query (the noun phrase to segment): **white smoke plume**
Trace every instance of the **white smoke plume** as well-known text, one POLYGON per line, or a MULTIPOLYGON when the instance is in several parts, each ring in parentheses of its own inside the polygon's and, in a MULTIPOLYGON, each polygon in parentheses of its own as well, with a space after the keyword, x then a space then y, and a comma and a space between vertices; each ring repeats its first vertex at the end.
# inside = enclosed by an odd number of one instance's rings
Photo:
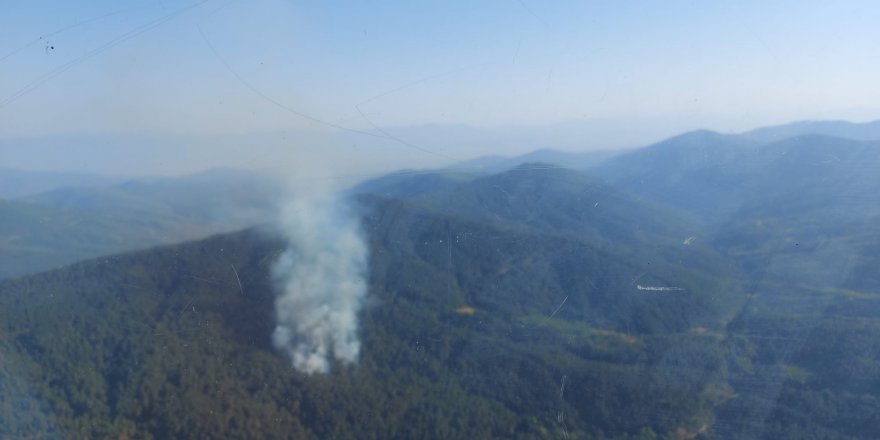
POLYGON ((280 226, 288 246, 272 269, 272 275, 280 291, 276 300, 276 327, 272 337, 274 346, 288 354, 297 370, 308 373, 326 373, 331 367, 331 357, 344 364, 357 362, 360 346, 358 335, 358 314, 367 291, 366 273, 368 260, 368 251, 358 220, 338 197, 309 195, 297 197, 282 208, 280 226))

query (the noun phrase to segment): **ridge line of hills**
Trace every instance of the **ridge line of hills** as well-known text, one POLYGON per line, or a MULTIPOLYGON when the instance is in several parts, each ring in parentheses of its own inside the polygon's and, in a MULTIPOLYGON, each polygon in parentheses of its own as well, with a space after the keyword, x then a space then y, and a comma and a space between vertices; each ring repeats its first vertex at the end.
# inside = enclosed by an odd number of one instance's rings
MULTIPOLYGON (((815 134, 765 142, 699 130, 616 156, 581 171, 535 161, 500 172, 398 173, 369 181, 349 191, 370 250, 369 289, 360 318, 361 357, 355 366, 334 365, 328 375, 300 374, 270 343, 274 326, 272 264, 285 247, 270 225, 122 254, 99 256, 44 272, 0 281, 0 437, 177 438, 204 437, 323 438, 419 438, 756 439, 864 439, 879 431, 880 372, 880 221, 880 143, 815 134)), ((120 185, 107 192, 56 192, 36 196, 20 218, 4 216, 4 251, 23 236, 47 239, 41 252, 59 251, 65 225, 90 224, 98 235, 113 230, 108 211, 122 222, 150 221, 149 213, 165 213, 153 227, 170 228, 188 219, 201 234, 219 195, 254 207, 242 226, 272 211, 272 184, 243 174, 222 184, 211 174, 181 187, 173 179, 120 185), (77 218, 52 214, 88 206, 94 216, 77 218), (55 225, 58 236, 46 235, 40 217, 55 225)), ((16 208, 20 201, 2 201, 0 209, 16 208)))

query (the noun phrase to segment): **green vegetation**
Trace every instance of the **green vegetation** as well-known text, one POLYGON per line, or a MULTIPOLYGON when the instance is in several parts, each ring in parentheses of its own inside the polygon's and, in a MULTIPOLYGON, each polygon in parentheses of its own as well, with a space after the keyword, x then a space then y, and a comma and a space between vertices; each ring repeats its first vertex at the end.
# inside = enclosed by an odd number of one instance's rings
POLYGON ((565 436, 572 438, 645 438, 693 430, 710 423, 723 381, 723 350, 718 338, 687 331, 694 325, 722 329, 722 316, 704 298, 742 295, 720 279, 689 279, 686 269, 655 262, 634 260, 563 237, 502 228, 427 211, 412 203, 366 198, 364 223, 372 248, 370 297, 361 319, 362 355, 357 367, 337 368, 328 376, 304 376, 291 368, 288 360, 270 348, 274 294, 267 273, 282 245, 257 230, 221 236, 200 242, 88 261, 43 274, 2 283, 2 422, 5 436, 138 437, 493 438, 536 438, 565 436), (641 273, 644 280, 675 280, 687 289, 670 296, 646 295, 629 282, 641 273), (237 286, 233 265, 242 279, 243 291, 237 286))
POLYGON ((241 171, 218 169, 195 175, 172 178, 137 180, 104 188, 74 187, 62 188, 16 200, 0 200, 0 279, 52 269, 87 258, 206 237, 215 233, 235 230, 271 219, 278 186, 274 181, 241 171))
MULTIPOLYGON (((697 132, 613 159, 599 172, 634 193, 578 172, 534 163, 493 176, 406 173, 371 182, 356 199, 370 250, 369 293, 360 315, 361 356, 356 366, 334 365, 330 374, 310 376, 298 372, 271 345, 274 292, 269 269, 284 247, 271 231, 253 229, 190 243, 83 261, 54 271, 0 282, 0 438, 382 438, 761 439, 867 439, 880 432, 880 266, 880 210, 868 195, 880 193, 880 180, 859 162, 878 154, 874 144, 810 136, 763 145, 744 138, 697 132)), ((66 205, 62 196, 50 204, 3 202, 3 250, 12 249, 17 236, 37 237, 64 221, 97 237, 123 230, 67 211, 90 204, 88 196, 66 205)), ((205 206, 186 198, 163 202, 164 211, 202 222, 205 206)), ((133 185, 124 191, 161 200, 168 188, 133 185)))

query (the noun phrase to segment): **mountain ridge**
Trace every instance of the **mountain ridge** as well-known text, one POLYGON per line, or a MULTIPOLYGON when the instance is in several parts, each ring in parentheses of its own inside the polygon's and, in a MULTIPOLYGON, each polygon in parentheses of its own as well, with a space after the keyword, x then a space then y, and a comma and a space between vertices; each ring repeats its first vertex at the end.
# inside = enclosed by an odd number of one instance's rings
MULTIPOLYGON (((335 367, 326 378, 293 372, 288 360, 269 346, 274 295, 269 269, 285 245, 273 233, 252 229, 188 243, 90 260, 46 273, 0 282, 4 313, 0 347, 10 361, 0 365, 0 385, 8 397, 11 387, 28 387, 33 406, 0 412, 6 434, 30 425, 58 435, 166 437, 286 433, 323 438, 367 431, 380 438, 435 437, 530 437, 562 432, 554 411, 566 410, 566 429, 572 433, 674 431, 713 404, 705 388, 720 379, 710 370, 682 384, 659 382, 644 391, 630 388, 646 378, 659 381, 668 371, 638 362, 637 347, 653 347, 652 363, 664 363, 671 339, 680 338, 679 356, 714 340, 687 332, 690 327, 722 328, 727 305, 711 305, 719 296, 740 297, 735 286, 662 262, 638 261, 560 237, 507 229, 426 210, 416 202, 365 196, 358 199, 371 252, 369 305, 362 312, 363 351, 358 367, 335 367), (627 419, 612 417, 586 390, 603 383, 633 391, 645 401, 626 410, 627 419), (638 275, 641 283, 676 283, 686 289, 673 295, 645 295, 630 281, 638 275), (646 409, 672 393, 690 396, 653 417, 646 409), (558 380, 568 376, 567 402, 558 400, 558 380), (497 370, 488 366, 518 365, 517 369, 497 370), (11 365, 26 373, 13 374, 11 365), (377 406, 379 413, 363 412, 377 406)), ((626 406, 615 400, 609 403, 616 414, 626 406)), ((11 404, 0 397, 0 407, 11 404)))

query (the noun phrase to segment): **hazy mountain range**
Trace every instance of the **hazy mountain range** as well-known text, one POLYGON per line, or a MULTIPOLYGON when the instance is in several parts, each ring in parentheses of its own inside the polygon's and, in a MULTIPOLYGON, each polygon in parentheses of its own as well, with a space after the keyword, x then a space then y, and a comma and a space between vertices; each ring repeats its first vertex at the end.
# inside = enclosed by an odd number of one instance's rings
MULTIPOLYGON (((40 193, 13 199, 0 199, 0 278, 36 272, 60 266, 85 258, 205 237, 215 233, 233 230, 272 220, 277 200, 283 186, 275 180, 246 172, 227 169, 216 169, 195 175, 173 178, 159 178, 131 180, 107 186, 64 186, 40 193)), ((30 174, 34 182, 45 174, 30 174)), ((40 185, 47 185, 50 181, 42 180, 40 185)))
POLYGON ((695 131, 620 154, 539 152, 513 159, 486 158, 446 169, 404 171, 365 181, 346 192, 369 250, 368 284, 359 318, 360 358, 355 366, 336 362, 327 375, 300 373, 273 344, 277 274, 271 269, 288 247, 274 219, 280 184, 250 173, 222 170, 187 177, 139 180, 102 187, 61 188, 2 202, 3 268, 12 276, 101 254, 52 271, 0 281, 0 432, 1 436, 178 438, 185 437, 359 438, 864 439, 880 431, 880 314, 880 213, 879 142, 870 124, 810 122, 768 128, 737 135, 695 131), (262 226, 191 242, 114 255, 105 254, 191 238, 264 222, 262 226))
POLYGON ((751 139, 762 142, 775 141, 790 137, 813 134, 830 136, 858 140, 880 140, 880 121, 876 121, 861 123, 856 123, 845 121, 800 121, 783 125, 759 128, 742 134, 751 139))

